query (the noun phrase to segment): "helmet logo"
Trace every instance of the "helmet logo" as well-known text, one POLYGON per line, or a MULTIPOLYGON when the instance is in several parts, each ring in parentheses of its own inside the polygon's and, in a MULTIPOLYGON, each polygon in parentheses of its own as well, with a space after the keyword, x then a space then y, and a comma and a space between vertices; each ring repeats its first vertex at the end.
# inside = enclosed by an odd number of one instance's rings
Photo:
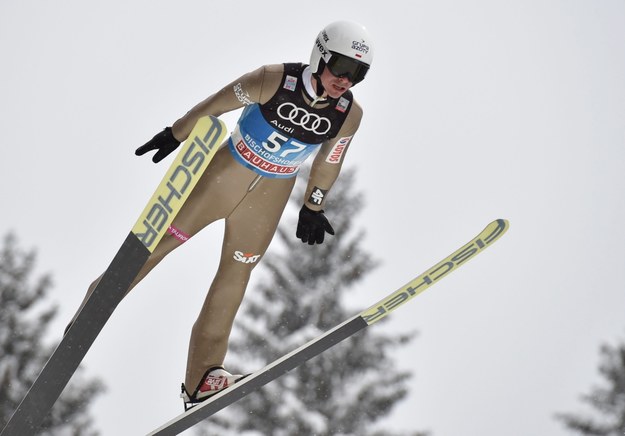
POLYGON ((369 46, 364 43, 366 42, 362 41, 352 41, 352 49, 367 54, 369 51, 369 46))
POLYGON ((316 45, 323 58, 327 57, 329 54, 323 43, 317 37, 316 41, 316 45))
POLYGON ((318 135, 324 135, 331 129, 331 123, 329 119, 307 111, 289 102, 287 102, 280 105, 277 110, 278 115, 284 120, 289 121, 296 126, 300 126, 305 130, 310 131, 318 135))

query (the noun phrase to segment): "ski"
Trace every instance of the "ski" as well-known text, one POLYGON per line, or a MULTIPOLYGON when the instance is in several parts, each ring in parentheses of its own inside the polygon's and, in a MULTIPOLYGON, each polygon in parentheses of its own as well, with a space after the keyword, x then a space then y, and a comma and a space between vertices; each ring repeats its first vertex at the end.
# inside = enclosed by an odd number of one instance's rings
POLYGON ((273 362, 258 371, 247 376, 237 383, 185 412, 148 434, 148 436, 161 436, 176 435, 189 428, 302 364, 367 327, 377 322, 474 257, 498 239, 507 231, 509 224, 507 220, 499 219, 489 224, 481 233, 468 243, 425 272, 377 303, 339 325, 273 362))
POLYGON ((131 284, 159 242, 218 149, 226 134, 226 125, 216 117, 205 116, 199 120, 134 226, 126 238, 96 287, 74 322, 68 330, 20 404, 0 434, 2 436, 24 436, 36 434, 44 418, 49 412, 114 310, 123 298, 131 284))

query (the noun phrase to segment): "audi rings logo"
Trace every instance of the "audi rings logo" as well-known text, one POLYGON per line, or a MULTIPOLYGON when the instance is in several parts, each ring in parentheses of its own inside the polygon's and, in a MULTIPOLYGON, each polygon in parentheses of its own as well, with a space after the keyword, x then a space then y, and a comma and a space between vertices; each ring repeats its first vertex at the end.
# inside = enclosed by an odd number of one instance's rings
POLYGON ((289 102, 279 105, 277 112, 281 119, 288 121, 297 126, 301 126, 305 130, 310 131, 318 135, 323 135, 329 132, 331 127, 331 123, 329 119, 307 111, 289 102))

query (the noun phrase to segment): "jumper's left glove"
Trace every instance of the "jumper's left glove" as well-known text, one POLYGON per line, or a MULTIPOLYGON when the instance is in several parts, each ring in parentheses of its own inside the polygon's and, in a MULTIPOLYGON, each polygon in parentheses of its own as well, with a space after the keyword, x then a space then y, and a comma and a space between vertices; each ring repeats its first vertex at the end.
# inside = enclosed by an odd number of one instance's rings
POLYGON ((138 157, 149 151, 158 150, 152 158, 153 163, 158 163, 177 148, 182 143, 174 137, 170 127, 166 127, 163 131, 155 135, 152 139, 142 146, 136 149, 135 153, 138 157))
POLYGON ((324 236, 326 232, 332 235, 335 234, 334 230, 325 216, 323 210, 319 211, 314 211, 303 205, 299 214, 299 219, 297 227, 296 236, 305 243, 307 242, 309 245, 320 244, 324 242, 324 236))

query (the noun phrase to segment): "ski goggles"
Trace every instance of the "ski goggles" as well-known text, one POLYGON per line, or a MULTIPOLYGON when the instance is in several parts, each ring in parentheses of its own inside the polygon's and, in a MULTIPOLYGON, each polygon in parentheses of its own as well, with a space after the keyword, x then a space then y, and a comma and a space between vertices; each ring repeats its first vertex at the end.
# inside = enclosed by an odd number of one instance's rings
POLYGON ((331 56, 329 61, 327 61, 326 65, 331 73, 335 76, 341 78, 346 78, 355 85, 363 80, 366 74, 369 69, 369 65, 341 54, 335 52, 331 52, 331 56))

